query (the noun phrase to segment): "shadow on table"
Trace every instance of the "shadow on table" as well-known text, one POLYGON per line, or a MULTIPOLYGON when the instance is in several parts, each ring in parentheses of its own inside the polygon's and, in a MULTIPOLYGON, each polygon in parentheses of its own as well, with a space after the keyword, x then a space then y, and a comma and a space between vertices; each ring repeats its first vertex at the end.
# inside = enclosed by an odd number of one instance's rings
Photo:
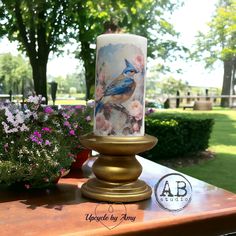
POLYGON ((49 209, 62 210, 64 205, 75 205, 86 202, 93 202, 93 200, 89 200, 82 197, 81 192, 80 186, 78 185, 79 179, 83 178, 82 170, 71 170, 69 174, 61 179, 59 183, 46 188, 36 189, 38 188, 26 189, 22 187, 10 186, 0 185, 0 203, 9 202, 19 202, 28 206, 26 207, 30 209, 35 209, 38 207, 44 207, 49 209), (63 183, 67 179, 73 179, 71 183, 63 183))
POLYGON ((28 206, 26 207, 32 210, 38 207, 44 207, 50 209, 58 210, 62 210, 64 205, 74 205, 90 201, 82 197, 80 188, 74 184, 60 183, 56 185, 49 188, 39 189, 15 189, 12 187, 0 186, 0 203, 7 202, 19 202, 28 206))

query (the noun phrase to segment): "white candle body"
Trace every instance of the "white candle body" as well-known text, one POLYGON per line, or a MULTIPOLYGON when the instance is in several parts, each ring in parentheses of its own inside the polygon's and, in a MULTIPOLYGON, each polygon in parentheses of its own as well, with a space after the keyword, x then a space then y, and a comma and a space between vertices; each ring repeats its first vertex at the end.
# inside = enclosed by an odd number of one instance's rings
POLYGON ((101 136, 113 135, 114 136, 144 136, 145 92, 146 57, 147 51, 147 39, 140 36, 129 34, 105 34, 98 36, 97 41, 96 72, 95 97, 94 134, 101 136))

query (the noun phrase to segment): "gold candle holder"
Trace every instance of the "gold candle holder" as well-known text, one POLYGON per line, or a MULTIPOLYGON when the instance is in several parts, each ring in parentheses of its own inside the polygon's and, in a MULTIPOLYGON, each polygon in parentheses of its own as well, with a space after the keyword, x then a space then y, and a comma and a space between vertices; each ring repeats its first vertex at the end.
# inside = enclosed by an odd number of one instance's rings
POLYGON ((138 179, 142 171, 142 166, 136 159, 135 155, 150 149, 157 143, 157 139, 154 137, 149 135, 139 136, 125 136, 121 137, 115 136, 97 136, 93 134, 88 134, 81 137, 80 142, 86 147, 94 150, 100 153, 92 168, 94 175, 95 173, 96 178, 89 179, 86 183, 82 185, 81 191, 83 196, 100 201, 119 202, 130 202, 139 201, 150 198, 152 191, 150 187, 143 181, 138 179))

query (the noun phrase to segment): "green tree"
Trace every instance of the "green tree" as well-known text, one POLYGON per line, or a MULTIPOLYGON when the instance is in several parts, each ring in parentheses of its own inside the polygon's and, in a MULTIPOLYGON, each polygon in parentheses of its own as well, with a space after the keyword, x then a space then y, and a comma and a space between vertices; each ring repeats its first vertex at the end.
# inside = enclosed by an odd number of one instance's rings
POLYGON ((177 7, 177 3, 173 4, 171 0, 154 1, 152 0, 133 0, 135 1, 119 0, 114 1, 112 0, 86 0, 84 1, 74 0, 73 8, 73 12, 76 16, 73 18, 76 20, 79 34, 75 37, 80 44, 77 55, 84 63, 86 83, 86 97, 90 98, 92 94, 91 92, 93 88, 95 75, 95 51, 93 45, 95 44, 97 36, 105 32, 110 32, 119 31, 132 33, 141 35, 148 38, 148 57, 155 57, 158 50, 158 56, 165 60, 170 58, 171 52, 178 50, 185 49, 184 47, 180 47, 173 38, 176 34, 172 26, 165 18, 165 12, 172 12, 177 7))
POLYGON ((162 91, 163 94, 173 95, 177 95, 176 94, 177 91, 182 92, 186 92, 186 91, 188 88, 188 83, 181 80, 177 80, 172 77, 167 77, 169 78, 165 78, 160 81, 160 87, 162 91))
POLYGON ((0 32, 1 36, 5 34, 12 41, 14 40, 19 42, 20 49, 26 53, 30 60, 35 90, 37 94, 41 94, 47 98, 47 82, 46 75, 48 58, 50 52, 58 52, 60 47, 66 42, 68 41, 69 32, 68 27, 72 25, 72 21, 69 18, 67 11, 69 7, 69 0, 52 0, 48 1, 40 0, 0 0, 0 32))
MULTIPOLYGON (((236 0, 220 0, 216 7, 216 11, 209 24, 209 31, 206 33, 199 33, 198 37, 197 42, 198 47, 194 55, 198 58, 204 58, 206 63, 206 67, 211 67, 215 62, 219 60, 223 62, 224 71, 223 78, 222 95, 230 95, 232 91, 234 83, 236 84, 235 76, 236 64, 236 6, 236 0)), ((229 106, 229 99, 224 97, 221 101, 221 106, 225 107, 229 106)))
POLYGON ((86 86, 86 97, 90 98, 95 75, 95 51, 92 45, 95 44, 95 40, 98 35, 107 31, 115 31, 119 29, 123 31, 138 34, 147 37, 149 42, 148 55, 154 57, 158 50, 158 56, 164 59, 168 59, 171 51, 181 49, 172 38, 176 33, 173 29, 172 25, 165 19, 165 12, 171 13, 178 4, 172 2, 172 0, 163 0, 159 1, 149 0, 136 0, 132 1, 122 0, 52 0, 48 1, 38 0, 1 0, 0 5, 0 35, 6 34, 10 40, 17 40, 21 49, 26 52, 29 57, 32 70, 35 90, 37 94, 41 94, 46 97, 47 93, 47 85, 46 74, 48 58, 50 52, 58 52, 61 46, 68 42, 70 37, 75 37, 80 44, 77 56, 83 60, 85 70, 86 86))
POLYGON ((18 55, 19 56, 14 56, 9 53, 5 53, 7 54, 1 54, 0 57, 0 81, 3 85, 3 92, 7 94, 10 90, 14 93, 17 94, 22 93, 25 87, 32 88, 32 79, 31 74, 32 72, 29 64, 22 56, 18 55))

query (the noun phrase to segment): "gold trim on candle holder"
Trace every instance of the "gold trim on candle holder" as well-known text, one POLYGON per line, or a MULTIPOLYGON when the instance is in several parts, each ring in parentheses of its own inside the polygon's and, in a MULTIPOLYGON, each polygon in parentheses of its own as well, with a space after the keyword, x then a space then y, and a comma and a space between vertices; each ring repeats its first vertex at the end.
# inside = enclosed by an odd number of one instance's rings
POLYGON ((143 181, 138 179, 142 171, 142 167, 135 157, 136 154, 151 149, 157 143, 157 139, 154 137, 149 135, 141 136, 126 136, 122 137, 112 136, 97 136, 93 134, 87 134, 80 138, 81 143, 86 147, 94 150, 100 153, 92 168, 96 178, 90 179, 84 184, 83 184, 81 189, 83 196, 100 201, 121 202, 131 202, 138 201, 150 198, 152 191, 150 187, 143 181))

